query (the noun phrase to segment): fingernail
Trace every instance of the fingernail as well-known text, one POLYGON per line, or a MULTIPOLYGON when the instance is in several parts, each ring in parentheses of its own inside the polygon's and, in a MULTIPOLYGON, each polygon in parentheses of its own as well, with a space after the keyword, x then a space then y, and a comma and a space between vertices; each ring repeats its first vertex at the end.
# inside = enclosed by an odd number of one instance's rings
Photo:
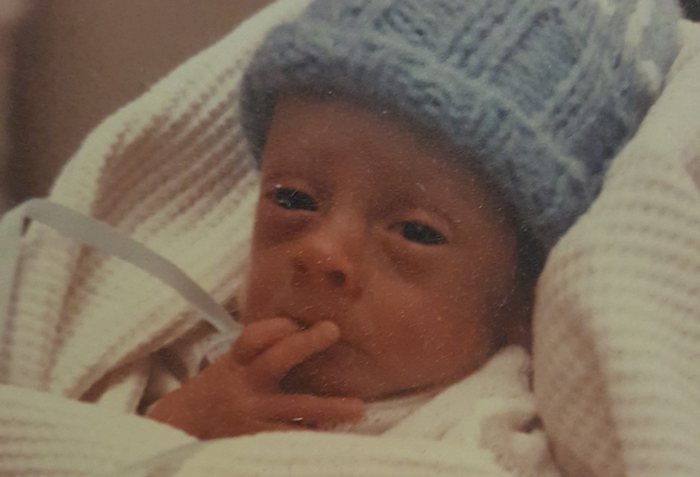
POLYGON ((328 334, 329 337, 332 337, 337 340, 340 336, 340 330, 338 326, 334 323, 330 321, 324 321, 317 323, 316 327, 323 327, 323 331, 328 334))

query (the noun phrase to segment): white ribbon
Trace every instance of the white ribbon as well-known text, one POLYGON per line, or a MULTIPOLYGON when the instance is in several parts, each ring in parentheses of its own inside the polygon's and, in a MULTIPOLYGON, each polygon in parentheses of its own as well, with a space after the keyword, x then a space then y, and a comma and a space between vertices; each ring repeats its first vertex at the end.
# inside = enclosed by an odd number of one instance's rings
POLYGON ((230 341, 238 334, 240 327, 231 317, 228 312, 183 271, 171 262, 114 228, 102 222, 46 199, 33 199, 6 213, 0 222, 0 346, 6 338, 2 335, 8 319, 22 236, 30 219, 52 228, 63 235, 79 243, 93 247, 102 252, 126 261, 138 267, 170 287, 196 308, 203 313, 204 319, 210 323, 230 341))

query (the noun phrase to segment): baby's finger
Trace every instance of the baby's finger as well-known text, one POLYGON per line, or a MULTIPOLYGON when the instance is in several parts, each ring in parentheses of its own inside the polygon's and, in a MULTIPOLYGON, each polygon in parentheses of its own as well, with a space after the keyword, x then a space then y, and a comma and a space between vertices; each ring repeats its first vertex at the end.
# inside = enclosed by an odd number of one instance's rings
POLYGON ((364 414, 364 403, 358 398, 321 397, 312 395, 275 395, 267 397, 265 403, 270 411, 270 418, 289 423, 314 429, 329 429, 338 424, 359 421, 364 414))
POLYGON ((257 376, 266 378, 275 383, 294 366, 300 363, 310 356, 327 348, 337 341, 340 336, 340 331, 334 323, 323 321, 315 324, 309 328, 292 334, 282 339, 267 349, 251 361, 250 368, 257 376))
POLYGON ((267 348, 278 341, 298 331, 299 327, 296 323, 289 319, 283 318, 273 318, 255 322, 246 326, 239 337, 234 344, 232 350, 232 355, 235 361, 241 364, 248 364, 258 355, 267 348))

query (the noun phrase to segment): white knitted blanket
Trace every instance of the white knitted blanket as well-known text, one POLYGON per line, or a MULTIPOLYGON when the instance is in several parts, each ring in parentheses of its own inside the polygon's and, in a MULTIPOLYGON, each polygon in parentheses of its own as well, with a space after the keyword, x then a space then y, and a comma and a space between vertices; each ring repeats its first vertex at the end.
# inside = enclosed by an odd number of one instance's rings
MULTIPOLYGON (((682 23, 685 44, 662 95, 635 138, 614 161, 599 200, 554 249, 539 284, 534 324, 534 369, 536 404, 560 469, 571 476, 700 476, 700 185, 700 33, 697 25, 682 23)), ((269 434, 203 444, 175 430, 133 414, 152 373, 152 352, 176 342, 200 320, 197 312, 173 291, 134 266, 78 245, 43 226, 33 224, 24 237, 7 319, 0 328, 0 475, 93 475, 121 470, 121 475, 546 475, 550 470, 542 463, 537 474, 510 473, 502 468, 520 457, 495 456, 482 441, 469 449, 438 437, 442 434, 377 437, 307 433, 269 434)), ((63 172, 50 195, 52 200, 112 225, 175 263, 221 303, 231 299, 241 282, 257 192, 256 176, 239 126, 238 88, 247 60, 271 26, 298 13, 309 0, 286 0, 272 5, 217 44, 187 62, 142 97, 115 114, 93 132, 63 172)), ((412 429, 422 429, 433 417, 428 417, 412 429)))

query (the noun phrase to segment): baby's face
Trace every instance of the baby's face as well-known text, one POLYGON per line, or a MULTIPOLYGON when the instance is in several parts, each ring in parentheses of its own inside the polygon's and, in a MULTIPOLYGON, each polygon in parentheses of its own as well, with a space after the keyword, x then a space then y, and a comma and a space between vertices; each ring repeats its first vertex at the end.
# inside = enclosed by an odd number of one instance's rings
POLYGON ((340 327, 341 339, 326 350, 312 356, 292 370, 286 380, 293 389, 323 395, 349 396, 371 399, 453 382, 476 370, 492 352, 494 324, 504 302, 516 286, 517 242, 513 226, 499 213, 475 177, 453 164, 447 154, 418 140, 407 127, 341 101, 315 102, 286 98, 277 105, 263 155, 261 189, 253 239, 251 273, 241 315, 243 323, 284 316, 306 326, 326 319, 340 327))

